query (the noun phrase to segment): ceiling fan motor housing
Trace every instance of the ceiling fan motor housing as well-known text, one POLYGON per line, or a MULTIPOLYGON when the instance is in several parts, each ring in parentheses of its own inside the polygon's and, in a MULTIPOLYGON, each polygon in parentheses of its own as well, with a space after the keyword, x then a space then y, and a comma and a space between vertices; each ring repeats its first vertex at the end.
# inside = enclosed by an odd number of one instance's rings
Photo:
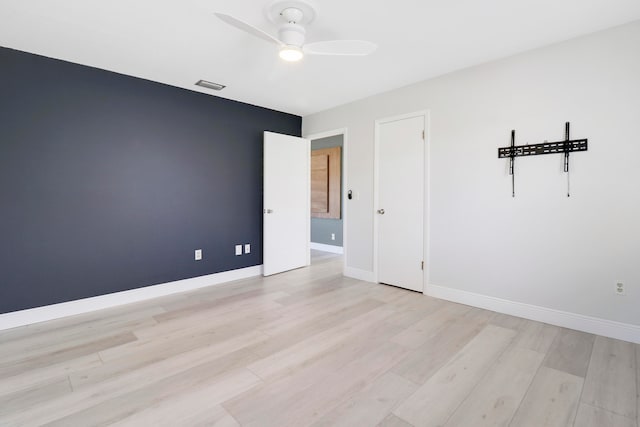
POLYGON ((278 33, 278 37, 283 44, 296 46, 300 47, 304 44, 306 31, 301 25, 294 23, 286 23, 280 27, 278 33))

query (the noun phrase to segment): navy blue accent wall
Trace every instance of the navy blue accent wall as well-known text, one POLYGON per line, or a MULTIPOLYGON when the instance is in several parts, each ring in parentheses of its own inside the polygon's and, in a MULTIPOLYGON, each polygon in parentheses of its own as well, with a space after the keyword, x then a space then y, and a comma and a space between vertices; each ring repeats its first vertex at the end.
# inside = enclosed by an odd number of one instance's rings
POLYGON ((0 47, 0 313, 51 304, 262 264, 262 134, 265 130, 299 136, 302 128, 300 117, 127 76, 0 47), (234 244, 251 243, 252 253, 235 257, 234 244), (194 249, 203 249, 203 261, 194 261, 194 249))

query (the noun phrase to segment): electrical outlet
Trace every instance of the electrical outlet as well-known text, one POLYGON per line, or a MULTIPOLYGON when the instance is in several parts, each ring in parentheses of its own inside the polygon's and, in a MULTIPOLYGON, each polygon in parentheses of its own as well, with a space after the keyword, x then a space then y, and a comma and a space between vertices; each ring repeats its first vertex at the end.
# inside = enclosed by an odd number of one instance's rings
POLYGON ((242 255, 242 245, 238 244, 239 245, 235 245, 235 255, 237 256, 242 255))
POLYGON ((202 249, 196 249, 194 253, 194 259, 197 261, 202 260, 202 249))
POLYGON ((335 240, 335 233, 331 233, 331 240, 335 240))
POLYGON ((251 249, 250 244, 245 244, 244 247, 244 252, 245 254, 249 254, 251 251, 251 249))
POLYGON ((615 289, 615 293, 618 295, 624 295, 626 294, 624 284, 621 282, 617 282, 616 285, 615 289))

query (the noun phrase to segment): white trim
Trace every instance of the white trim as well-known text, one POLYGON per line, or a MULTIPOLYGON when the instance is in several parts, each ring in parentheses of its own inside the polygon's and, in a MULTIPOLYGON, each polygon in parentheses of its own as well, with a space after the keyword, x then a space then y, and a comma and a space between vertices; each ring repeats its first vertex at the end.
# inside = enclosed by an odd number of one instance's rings
POLYGON ((345 266, 344 269, 344 276, 368 282, 376 283, 376 280, 374 272, 359 269, 345 266))
POLYGON ((629 324, 538 306, 503 299, 447 287, 430 284, 424 293, 433 297, 519 317, 604 336, 636 343, 640 343, 640 326, 629 324))
POLYGON ((347 213, 348 201, 347 197, 348 181, 347 179, 348 175, 348 163, 347 159, 348 153, 348 128, 340 128, 311 134, 303 136, 311 141, 316 139, 320 139, 339 135, 343 135, 342 158, 342 167, 343 171, 341 176, 342 180, 341 186, 342 198, 341 206, 343 230, 343 252, 344 256, 343 261, 343 274, 346 269, 348 264, 347 237, 348 236, 347 229, 348 223, 347 218, 348 214, 347 213))
POLYGON ((380 125, 401 120, 418 117, 423 117, 424 128, 423 129, 425 135, 424 140, 425 145, 423 163, 423 190, 425 193, 423 196, 423 255, 424 267, 422 285, 424 291, 428 282, 430 267, 429 257, 430 223, 430 132, 430 110, 420 110, 418 111, 375 120, 374 137, 374 168, 373 203, 373 272, 374 282, 378 283, 378 256, 379 258, 378 245, 379 216, 375 213, 379 207, 379 164, 380 156, 379 152, 380 138, 380 125))
POLYGON ((347 133, 347 128, 338 128, 340 129, 336 129, 327 131, 319 132, 302 136, 305 138, 311 140, 321 139, 339 135, 343 135, 347 133))
POLYGON ((425 216, 423 226, 424 233, 423 250, 424 263, 423 280, 423 289, 425 289, 430 280, 430 261, 431 249, 430 245, 431 227, 431 213, 430 209, 431 205, 431 160, 430 162, 431 156, 430 150, 431 146, 431 135, 430 131, 431 127, 430 118, 430 110, 425 110, 425 148, 424 153, 425 157, 424 164, 424 192, 425 190, 423 211, 425 216))
POLYGON ((306 142, 307 153, 306 156, 307 163, 306 168, 307 173, 306 176, 307 180, 306 187, 307 187, 306 204, 306 248, 305 248, 307 257, 306 262, 306 267, 311 265, 310 243, 311 235, 311 217, 309 213, 311 212, 311 154, 311 140, 307 138, 303 138, 306 142))
POLYGON ((338 254, 343 254, 343 247, 341 246, 337 246, 312 242, 310 244, 310 248, 316 250, 333 253, 338 254))
POLYGON ((124 291, 93 297, 2 314, 0 314, 0 331, 26 325, 94 311, 146 300, 215 285, 227 282, 262 275, 262 265, 254 266, 160 284, 124 291))

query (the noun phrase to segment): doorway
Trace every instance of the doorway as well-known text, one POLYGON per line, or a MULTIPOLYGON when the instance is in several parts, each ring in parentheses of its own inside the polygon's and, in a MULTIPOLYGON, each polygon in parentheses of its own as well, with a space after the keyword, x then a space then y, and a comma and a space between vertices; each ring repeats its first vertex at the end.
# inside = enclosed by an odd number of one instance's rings
POLYGON ((312 252, 311 260, 312 264, 316 261, 320 262, 325 259, 333 258, 345 254, 346 240, 345 232, 346 226, 345 182, 346 156, 346 129, 339 129, 331 131, 319 133, 306 136, 311 142, 311 213, 310 247, 312 252))
POLYGON ((377 282, 400 287, 420 292, 424 291, 425 246, 424 242, 425 204, 426 117, 426 112, 420 112, 376 121, 375 148, 375 174, 374 267, 377 282))

